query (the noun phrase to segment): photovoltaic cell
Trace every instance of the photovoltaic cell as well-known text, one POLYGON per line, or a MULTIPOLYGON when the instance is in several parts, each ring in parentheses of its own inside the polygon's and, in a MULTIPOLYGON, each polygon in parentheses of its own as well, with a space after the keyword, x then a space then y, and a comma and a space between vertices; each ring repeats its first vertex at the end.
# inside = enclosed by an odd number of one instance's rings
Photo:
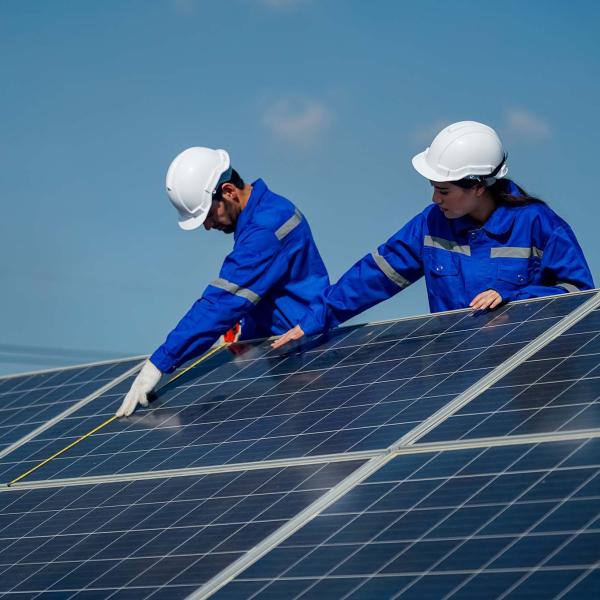
POLYGON ((261 469, 192 476, 5 492, 0 494, 0 592, 8 597, 79 598, 183 598, 337 484, 362 463, 356 461, 270 469, 261 469))
MULTIPOLYGON (((140 410, 132 418, 119 420, 30 476, 34 479, 101 475, 293 458, 386 448, 589 298, 587 294, 506 306, 492 313, 458 312, 349 329, 341 328, 326 339, 310 340, 300 351, 272 352, 268 343, 237 345, 216 355, 166 388, 149 410, 140 410)), ((10 457, 14 465, 4 464, 2 477, 9 480, 97 425, 116 411, 130 382, 125 384, 93 401, 10 457)))
POLYGON ((427 442, 477 438, 492 436, 505 436, 587 429, 600 427, 600 311, 594 311, 565 333, 550 343, 423 438, 421 442, 427 442))
POLYGON ((219 600, 288 598, 293 599, 324 598, 364 599, 381 598, 465 598, 597 598, 600 554, 600 439, 514 445, 398 456, 244 571, 212 597, 219 600))
POLYGON ((0 450, 7 447, 74 404, 97 390, 139 363, 139 359, 131 361, 121 361, 67 369, 50 371, 36 374, 0 379, 0 450))

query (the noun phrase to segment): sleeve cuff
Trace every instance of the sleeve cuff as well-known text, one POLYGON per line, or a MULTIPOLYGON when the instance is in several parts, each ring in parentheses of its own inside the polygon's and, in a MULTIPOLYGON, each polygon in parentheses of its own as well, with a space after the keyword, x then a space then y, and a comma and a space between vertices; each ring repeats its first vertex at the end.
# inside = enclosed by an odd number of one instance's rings
POLYGON ((501 297, 503 303, 513 301, 518 299, 518 294, 519 290, 510 290, 502 286, 495 285, 492 289, 498 293, 501 297))
POLYGON ((312 335, 316 334, 321 333, 326 329, 323 323, 319 322, 312 311, 308 311, 303 317, 300 321, 299 324, 305 335, 312 335))
POLYGON ((164 373, 171 373, 177 368, 177 364, 164 349, 161 345, 152 355, 149 360, 157 368, 164 373))

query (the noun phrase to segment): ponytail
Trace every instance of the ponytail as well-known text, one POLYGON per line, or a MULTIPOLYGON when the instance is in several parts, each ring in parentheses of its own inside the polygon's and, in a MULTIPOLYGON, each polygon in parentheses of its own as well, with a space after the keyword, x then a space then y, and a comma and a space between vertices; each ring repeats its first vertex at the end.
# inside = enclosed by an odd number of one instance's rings
POLYGON ((515 205, 521 205, 533 203, 544 203, 541 199, 531 196, 520 186, 510 179, 502 178, 503 179, 498 179, 490 186, 488 188, 497 203, 501 203, 515 205))
MULTIPOLYGON (((541 199, 531 196, 520 186, 510 179, 505 178, 495 179, 493 184, 485 186, 492 195, 497 204, 523 205, 533 203, 537 203, 546 204, 541 199)), ((450 182, 455 185, 467 189, 480 185, 486 184, 478 178, 465 178, 458 181, 450 182)))

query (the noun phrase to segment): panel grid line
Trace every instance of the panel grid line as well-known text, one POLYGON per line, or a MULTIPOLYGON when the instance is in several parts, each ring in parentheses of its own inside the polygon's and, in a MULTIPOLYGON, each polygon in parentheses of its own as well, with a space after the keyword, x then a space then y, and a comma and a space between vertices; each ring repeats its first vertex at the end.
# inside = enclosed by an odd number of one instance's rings
POLYGON ((147 359, 148 355, 133 355, 114 359, 110 359, 94 362, 71 365, 67 365, 63 367, 55 367, 44 369, 14 373, 6 375, 0 375, 0 383, 9 380, 24 377, 34 376, 47 374, 55 372, 58 373, 88 367, 92 367, 104 365, 117 364, 136 360, 143 361, 147 359))
MULTIPOLYGON (((138 574, 133 578, 128 583, 139 577, 144 575, 148 570, 152 568, 153 565, 149 565, 147 569, 138 574)), ((177 521, 176 521, 174 525, 183 520, 189 513, 193 511, 195 507, 192 506, 189 512, 185 514, 177 521)), ((182 543, 177 546, 164 556, 162 557, 166 557, 173 553, 176 549, 181 547, 185 542, 184 540, 182 543)), ((244 500, 243 495, 235 504, 227 510, 232 510, 244 500)), ((212 521, 206 524, 206 527, 209 527, 214 524, 217 519, 220 515, 214 517, 212 521)), ((278 473, 278 471, 274 470, 273 475, 264 483, 267 483, 273 479, 278 473)), ((258 514, 256 518, 259 519, 260 515, 267 511, 270 507, 264 509, 261 513, 258 514)), ((225 542, 234 535, 233 531, 230 536, 224 538, 223 542, 225 542)), ((167 505, 170 502, 175 501, 179 495, 183 494, 183 492, 172 500, 167 501, 167 505)), ((285 493, 285 498, 289 494, 295 490, 291 490, 285 493)), ((233 480, 233 482, 242 475, 241 474, 233 480)), ((165 585, 169 585, 168 584, 170 580, 165 582, 165 585)), ((147 544, 151 543, 152 539, 147 542, 147 544)), ((114 594, 110 594, 109 598, 113 596, 114 594)), ((115 590, 115 594, 119 591, 120 590, 115 590)), ((124 587, 128 584, 126 584, 121 587, 124 587)), ((190 568, 194 566, 192 564, 190 568)), ((117 538, 117 542, 118 540, 120 538, 117 538)), ((93 585, 93 582, 90 583, 93 585)), ((88 587, 90 586, 85 586, 88 587)), ((165 586, 160 586, 163 587, 165 586)))
MULTIPOLYGON (((540 413, 558 398, 561 396, 568 394, 569 390, 574 387, 577 383, 591 379, 600 379, 595 377, 589 379, 588 375, 596 369, 596 365, 575 379, 567 380, 562 380, 562 382, 570 382, 570 385, 553 397, 545 404, 539 407, 528 417, 516 425, 504 435, 510 435, 529 421, 535 418, 536 415, 540 413)), ((545 372, 531 383, 523 387, 524 389, 496 410, 483 419, 464 434, 466 435, 490 419, 507 405, 538 383, 545 377, 545 372)), ((582 409, 577 413, 571 416, 561 427, 568 427, 568 424, 579 416, 589 405, 581 403, 582 409)), ((561 359, 554 368, 558 367, 570 358, 574 357, 576 351, 574 351, 561 359)), ((590 341, 600 338, 600 333, 590 341)), ((570 402, 570 406, 578 405, 570 402)))
MULTIPOLYGON (((407 552, 418 543, 424 540, 427 535, 442 523, 446 521, 466 505, 468 501, 488 487, 502 475, 507 473, 510 467, 523 458, 519 456, 510 464, 500 471, 482 487, 477 489, 474 493, 467 497, 460 503, 452 507, 452 509, 441 521, 436 523, 420 535, 416 537, 398 554, 393 555, 390 559, 379 567, 380 571, 407 552)), ((363 543, 352 553, 346 557, 342 562, 337 564, 328 572, 319 578, 293 600, 297 600, 302 595, 317 585, 319 581, 328 577, 333 570, 349 560, 364 547, 375 541, 375 536, 363 543)), ((357 514, 345 527, 354 521, 358 520, 360 516, 366 514, 370 508, 392 493, 401 485, 401 481, 357 514)), ((409 511, 415 509, 435 493, 439 491, 446 482, 446 478, 440 478, 440 483, 426 494, 419 497, 418 501, 410 507, 409 511)), ((393 598, 399 597, 419 581, 426 573, 419 573, 416 579, 400 590, 393 598)), ((482 448, 482 452, 475 456, 463 466, 452 478, 457 478, 461 472, 467 468, 486 451, 482 448)), ((434 569, 437 565, 442 563, 449 555, 457 551, 457 547, 453 547, 450 551, 431 566, 430 570, 434 569)), ((437 455, 433 455, 427 462, 419 466, 410 476, 411 478, 435 459, 437 455)), ((381 531, 376 535, 380 535, 391 528, 403 516, 401 515, 392 521, 381 531)), ((337 531, 313 548, 312 552, 316 552, 319 548, 336 535, 337 531)), ((354 588, 342 598, 347 598, 370 580, 366 579, 358 588, 354 588)), ((475 533, 464 539, 458 548, 477 533, 475 533)), ((535 485, 536 481, 518 497, 522 496, 535 485)), ((483 529, 492 519, 480 527, 477 531, 483 529)), ((505 505, 504 511, 513 504, 516 500, 509 505, 505 505)), ((296 563, 289 566, 287 570, 293 569, 296 563)), ((544 471, 540 479, 547 475, 544 471)), ((532 452, 534 446, 527 451, 532 452)), ((257 590, 257 596, 261 590, 257 590)), ((305 560, 303 556, 300 560, 305 560)), ((573 450, 572 454, 577 450, 573 450)))
MULTIPOLYGON (((282 487, 282 483, 277 484, 275 480, 285 474, 285 468, 264 469, 261 477, 252 484, 252 498, 261 496, 266 500, 259 505, 255 515, 251 518, 235 519, 236 508, 251 497, 243 491, 246 472, 242 471, 231 473, 231 477, 215 480, 218 486, 211 491, 210 486, 206 494, 201 491, 204 486, 198 487, 205 480, 194 477, 175 488, 175 493, 160 492, 161 486, 168 486, 172 481, 165 478, 158 487, 153 486, 142 488, 142 494, 134 505, 141 504, 141 513, 134 524, 147 523, 152 525, 157 517, 159 524, 164 523, 165 515, 171 512, 175 514, 170 523, 174 528, 162 526, 152 529, 149 537, 141 547, 148 546, 162 533, 175 531, 178 524, 182 524, 181 530, 190 529, 191 533, 180 543, 174 544, 173 552, 208 528, 222 524, 233 525, 234 529, 217 540, 215 547, 226 543, 233 536, 251 523, 276 524, 286 521, 283 516, 276 519, 266 517, 267 512, 282 505, 282 501, 298 491, 302 494, 315 494, 327 490, 327 485, 320 481, 319 475, 329 467, 327 463, 313 465, 309 470, 300 470, 289 472, 296 478, 282 487), (200 509, 205 513, 204 505, 209 505, 209 516, 201 520, 198 524, 193 520, 185 526, 187 516, 200 509), (213 515, 209 504, 211 499, 219 502, 219 509, 213 515), (196 491, 188 498, 184 497, 193 487, 196 491), (238 479, 241 483, 241 489, 235 489, 238 479), (266 492, 257 494, 254 492, 264 488, 266 492), (159 490, 158 502, 153 495, 159 490), (184 508, 171 511, 176 505, 184 508), (200 505, 195 495, 200 494, 200 505), (145 505, 149 505, 150 509, 143 510, 145 505), (230 518, 223 518, 230 513, 230 518), (222 493, 228 489, 230 493, 222 493)), ((77 551, 91 536, 110 532, 117 535, 111 538, 110 545, 115 546, 128 534, 147 530, 149 528, 130 528, 114 531, 106 524, 123 522, 122 516, 133 508, 131 502, 114 504, 113 499, 119 500, 135 482, 131 482, 123 487, 110 489, 107 497, 100 495, 102 501, 98 504, 94 494, 99 486, 91 486, 81 494, 73 495, 71 501, 64 507, 58 504, 58 513, 63 514, 70 508, 74 519, 65 519, 67 524, 60 532, 66 536, 77 534, 79 538, 74 547, 71 543, 67 549, 41 564, 35 563, 39 568, 29 571, 26 579, 35 578, 36 574, 54 564, 63 564, 60 558, 77 551), (93 512, 103 507, 110 510, 110 518, 108 522, 103 519, 99 521, 93 519, 93 512), (83 532, 77 531, 74 526, 80 522, 84 524, 83 532), (85 527, 86 523, 90 523, 92 527, 85 527), (91 498, 86 503, 85 496, 91 498), (79 506, 83 498, 83 507, 79 506)), ((111 569, 102 572, 84 587, 93 587, 93 582, 106 575, 125 561, 134 557, 130 553, 116 560, 109 555, 106 560, 111 560, 114 564, 105 563, 111 569)), ((35 525, 33 531, 44 532, 44 525, 50 524, 57 511, 50 502, 51 509, 42 514, 42 520, 35 525)), ((104 547, 94 548, 92 555, 78 561, 78 568, 83 569, 86 563, 104 553, 104 547)), ((53 580, 52 590, 76 593, 79 589, 60 588, 60 580, 53 580)), ((54 496, 59 500, 62 489, 51 491, 49 496, 42 501, 42 505, 47 504, 54 496)), ((211 550, 207 548, 205 552, 192 554, 195 560, 184 568, 190 568, 211 550)), ((16 564, 33 564, 26 559, 38 550, 37 544, 29 553, 22 557, 16 564)), ((15 545, 18 539, 31 536, 26 533, 8 544, 3 545, 2 552, 15 545)), ((21 518, 26 520, 28 514, 32 514, 40 504, 30 509, 20 512, 21 518)), ((17 594, 17 587, 22 588, 26 580, 20 579, 7 593, 12 591, 17 594)), ((153 565, 149 563, 144 570, 136 572, 131 581, 142 576, 153 565)), ((16 495, 10 506, 18 507, 22 494, 16 495)), ((233 556, 241 555, 242 551, 229 550, 221 553, 233 556)), ((49 539, 56 539, 58 534, 50 529, 50 533, 43 534, 49 539)), ((127 586, 128 580, 117 588, 110 591, 118 591, 127 586)), ((65 577, 69 577, 70 571, 61 570, 65 577)), ((142 558, 137 556, 138 546, 132 548, 136 553, 135 559, 142 558)), ((167 557, 169 553, 161 556, 161 560, 167 557)), ((356 464, 348 467, 355 468, 356 464)))
POLYGON ((600 428, 524 435, 507 437, 501 436, 451 441, 426 443, 389 449, 339 454, 317 455, 305 457, 204 467, 183 468, 170 470, 137 472, 118 474, 33 481, 0 487, 0 493, 28 489, 39 489, 147 480, 234 472, 242 470, 247 471, 268 468, 278 468, 309 465, 326 462, 330 463, 372 459, 384 453, 389 454, 392 458, 434 452, 460 450, 564 441, 586 440, 600 437, 600 428))
POLYGON ((446 405, 428 419, 401 438, 395 445, 404 445, 413 444, 431 430, 486 390, 538 351, 571 327, 600 305, 600 293, 596 293, 592 298, 570 313, 556 324, 527 345, 473 385, 454 400, 446 405))
MULTIPOLYGON (((595 473, 585 480, 567 495, 560 500, 547 514, 545 514, 526 530, 523 534, 519 535, 516 539, 500 552, 496 554, 481 567, 480 571, 484 569, 502 554, 513 546, 546 518, 560 507, 577 492, 585 487, 590 480, 597 475, 595 473)), ((518 495, 516 499, 507 506, 507 508, 512 505, 529 491, 547 475, 543 477, 531 484, 528 488, 518 495)), ((568 460, 581 447, 577 447, 558 463, 558 465, 550 470, 550 473, 554 472, 556 468, 568 460)), ((449 598, 457 591, 466 585, 475 575, 471 575, 448 595, 444 598, 449 598)), ((481 530, 489 521, 482 525, 477 531, 481 530)), ((524 577, 518 581, 520 583, 526 578, 524 577)), ((506 595, 504 593, 498 600, 506 595)), ((526 576, 529 577, 531 573, 526 576)))
MULTIPOLYGON (((593 565, 587 569, 577 577, 560 593, 556 596, 554 600, 559 600, 562 598, 580 583, 592 573, 596 570, 600 569, 600 560, 593 565)), ((538 570, 543 572, 545 567, 541 566, 538 570)))
POLYGON ((57 415, 43 423, 27 434, 0 451, 0 459, 5 457, 15 450, 36 437, 75 412, 93 400, 111 389, 126 379, 133 374, 140 368, 142 363, 134 366, 119 376, 113 379, 92 393, 72 405, 57 415))
MULTIPOLYGON (((180 390, 171 400, 175 399, 186 391, 187 387, 182 387, 180 390)), ((121 451, 122 453, 127 452, 127 448, 131 445, 135 443, 136 442, 131 442, 131 443, 124 447, 121 451)), ((103 447, 101 446, 106 442, 99 442, 101 443, 95 445, 93 449, 99 448, 103 447)), ((225 383, 232 380, 234 376, 232 374, 231 376, 225 379, 225 383)), ((246 369, 251 367, 252 365, 252 361, 248 361, 248 366, 247 364, 244 368, 246 369)), ((189 443, 188 446, 179 447, 180 451, 187 447, 189 447, 189 443)), ((91 449, 89 453, 82 455, 84 456, 89 455, 92 451, 91 449)), ((316 357, 312 360, 317 360, 318 358, 318 354, 316 357)), ((203 399, 201 395, 198 399, 199 400, 203 399)), ((217 404, 218 403, 215 403, 215 407, 212 409, 216 408, 217 404)), ((208 389, 206 393, 210 393, 208 389)), ((217 423, 216 422, 215 427, 219 424, 217 423)), ((352 332, 348 332, 348 336, 350 333, 352 332)), ((249 381, 253 381, 250 378, 249 381)), ((174 413, 175 417, 177 413, 174 413)), ((125 429, 126 432, 129 429, 125 429)), ((132 428, 133 426, 135 424, 132 424, 132 428)), ((159 465, 161 464, 160 462, 159 465)))

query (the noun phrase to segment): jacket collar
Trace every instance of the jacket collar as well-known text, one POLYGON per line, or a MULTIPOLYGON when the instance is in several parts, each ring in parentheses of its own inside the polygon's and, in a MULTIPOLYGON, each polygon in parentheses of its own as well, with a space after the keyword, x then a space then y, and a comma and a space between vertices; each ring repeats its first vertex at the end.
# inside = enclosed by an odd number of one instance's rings
POLYGON ((234 234, 234 239, 237 239, 240 234, 246 226, 251 220, 253 214, 264 195, 269 191, 265 183, 262 179, 258 179, 252 183, 252 190, 250 196, 246 205, 239 216, 234 234))
POLYGON ((519 208, 500 203, 485 223, 482 226, 469 216, 462 217, 453 221, 454 228, 459 233, 465 233, 470 230, 482 228, 488 233, 494 235, 501 235, 509 231, 512 227, 519 208))

